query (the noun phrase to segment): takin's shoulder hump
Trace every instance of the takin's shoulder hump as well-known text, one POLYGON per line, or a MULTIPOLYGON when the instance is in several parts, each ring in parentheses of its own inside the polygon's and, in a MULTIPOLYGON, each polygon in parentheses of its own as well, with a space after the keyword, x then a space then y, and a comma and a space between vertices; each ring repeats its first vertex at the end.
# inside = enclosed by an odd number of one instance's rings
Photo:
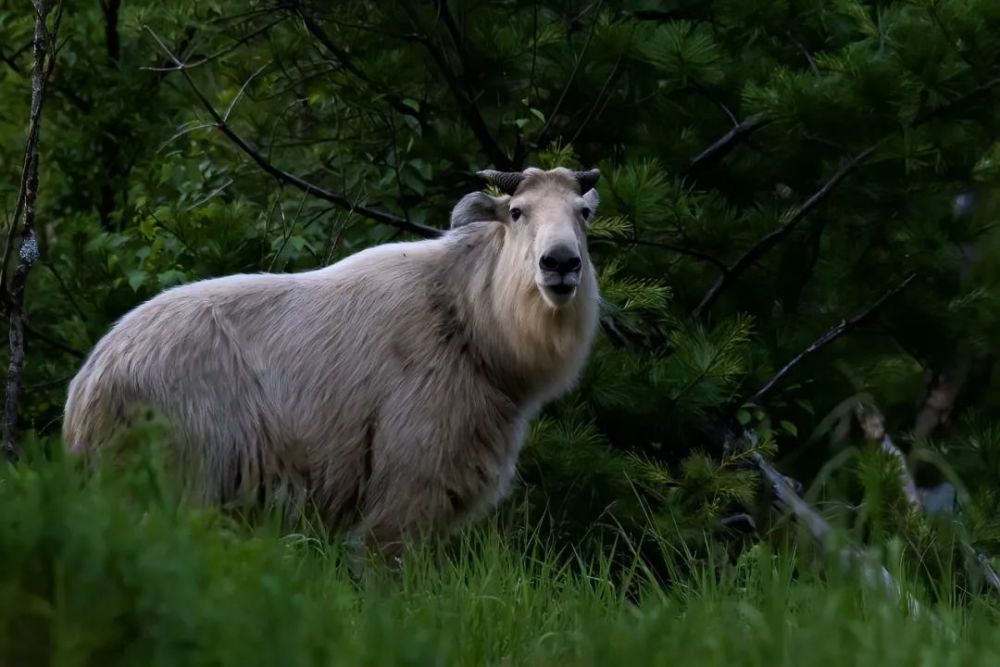
POLYGON ((395 276, 413 278, 427 267, 434 265, 441 258, 444 247, 441 239, 388 243, 367 248, 351 255, 327 267, 300 276, 306 280, 331 281, 366 279, 377 279, 395 276))

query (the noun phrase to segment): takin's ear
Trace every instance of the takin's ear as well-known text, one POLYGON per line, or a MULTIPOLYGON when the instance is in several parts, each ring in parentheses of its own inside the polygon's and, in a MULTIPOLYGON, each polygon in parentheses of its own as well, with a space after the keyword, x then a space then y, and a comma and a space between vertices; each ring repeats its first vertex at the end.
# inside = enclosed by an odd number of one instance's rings
POLYGON ((595 218, 600 204, 600 199, 597 190, 592 188, 582 195, 584 201, 591 212, 587 219, 588 224, 595 218))
POLYGON ((454 229, 475 222, 501 220, 501 208, 509 197, 495 198, 483 192, 474 192, 464 196, 453 209, 450 218, 450 227, 454 229))

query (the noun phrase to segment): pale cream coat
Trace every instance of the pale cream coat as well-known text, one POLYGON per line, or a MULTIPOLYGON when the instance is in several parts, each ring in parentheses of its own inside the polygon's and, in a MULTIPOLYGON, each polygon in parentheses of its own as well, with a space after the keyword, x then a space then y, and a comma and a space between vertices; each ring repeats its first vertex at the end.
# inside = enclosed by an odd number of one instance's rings
POLYGON ((387 244, 367 249, 323 269, 295 274, 233 275, 172 288, 131 311, 98 343, 71 384, 65 411, 64 438, 72 452, 95 451, 126 422, 129 409, 144 404, 163 414, 170 424, 177 450, 200 497, 211 502, 231 502, 289 482, 306 491, 332 527, 353 528, 369 542, 387 549, 411 533, 445 531, 501 499, 511 483, 526 424, 543 404, 570 388, 584 363, 597 322, 598 289, 586 251, 584 211, 597 207, 593 189, 582 197, 566 170, 532 171, 513 197, 466 196, 452 213, 452 229, 439 239, 387 244), (555 241, 576 243, 583 260, 575 297, 557 308, 544 298, 537 275, 539 253, 555 241), (512 201, 525 213, 518 222, 509 219, 512 201))

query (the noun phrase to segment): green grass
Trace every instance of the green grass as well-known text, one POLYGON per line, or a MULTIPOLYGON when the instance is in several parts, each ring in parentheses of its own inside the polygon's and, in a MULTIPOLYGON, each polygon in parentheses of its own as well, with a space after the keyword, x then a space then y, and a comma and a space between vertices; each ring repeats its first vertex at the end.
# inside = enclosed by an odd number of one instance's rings
POLYGON ((486 520, 445 551, 417 553, 400 574, 373 568, 358 582, 350 577, 336 546, 307 532, 284 535, 268 523, 251 529, 218 513, 184 507, 173 495, 159 468, 143 458, 87 476, 63 462, 27 461, 0 474, 0 665, 307 665, 628 665, 632 664, 753 665, 1000 665, 1000 636, 989 600, 973 600, 962 607, 926 604, 927 614, 912 619, 899 605, 842 577, 826 581, 808 568, 795 568, 793 557, 760 547, 724 568, 679 558, 669 584, 655 585, 639 567, 612 575, 609 557, 555 559, 539 532, 505 534, 498 521, 486 520))

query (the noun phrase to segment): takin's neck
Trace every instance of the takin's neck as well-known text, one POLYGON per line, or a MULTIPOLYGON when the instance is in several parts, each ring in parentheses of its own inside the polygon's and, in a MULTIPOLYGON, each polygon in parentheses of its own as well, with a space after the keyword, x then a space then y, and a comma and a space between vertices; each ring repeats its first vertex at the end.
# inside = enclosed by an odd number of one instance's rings
POLYGON ((518 404, 543 402, 562 392, 574 381, 586 359, 597 324, 597 289, 591 266, 587 266, 575 299, 570 305, 556 309, 544 301, 533 279, 533 271, 527 268, 518 276, 504 259, 504 231, 500 223, 484 223, 449 238, 444 265, 449 267, 433 281, 431 307, 436 316, 438 331, 443 340, 469 359, 480 372, 518 404))

